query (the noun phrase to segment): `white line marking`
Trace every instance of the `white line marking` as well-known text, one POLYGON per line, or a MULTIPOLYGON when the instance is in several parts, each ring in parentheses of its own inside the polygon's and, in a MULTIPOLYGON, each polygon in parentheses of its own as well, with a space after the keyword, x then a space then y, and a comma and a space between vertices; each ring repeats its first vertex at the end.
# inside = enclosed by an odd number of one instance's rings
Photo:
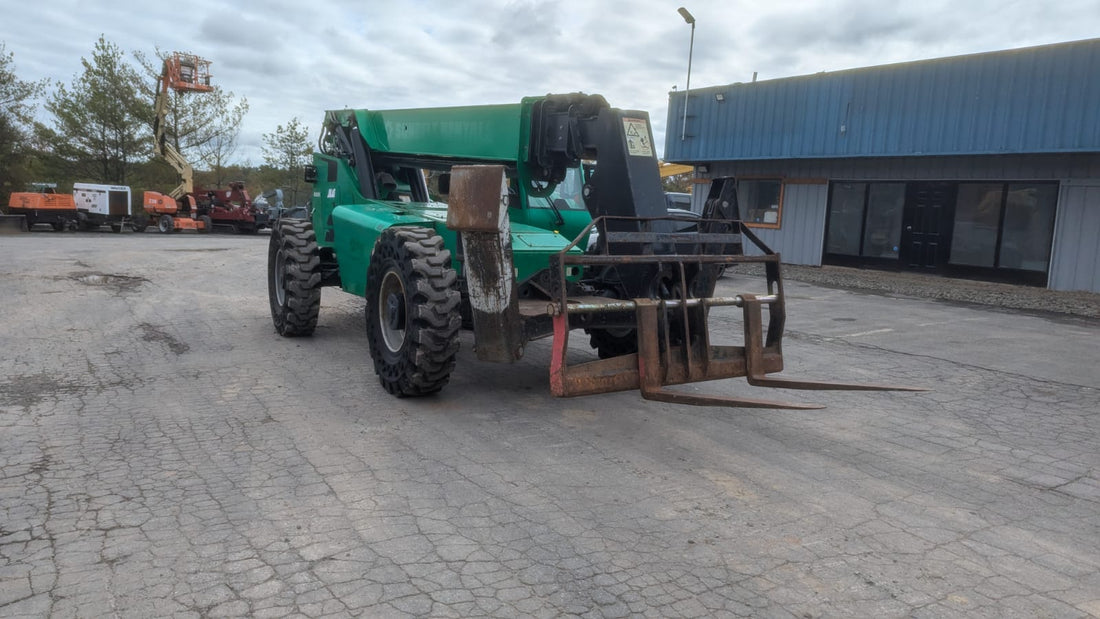
POLYGON ((893 332, 895 329, 887 328, 882 328, 884 329, 879 329, 862 332, 855 333, 846 335, 841 337, 857 337, 884 333, 893 332))

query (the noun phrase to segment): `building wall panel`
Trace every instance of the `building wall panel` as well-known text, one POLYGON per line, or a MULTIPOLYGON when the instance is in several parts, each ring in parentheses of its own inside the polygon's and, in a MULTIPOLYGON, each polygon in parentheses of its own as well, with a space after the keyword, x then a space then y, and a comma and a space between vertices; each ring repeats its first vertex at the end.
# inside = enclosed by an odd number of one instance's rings
MULTIPOLYGON (((819 266, 821 262, 827 188, 825 184, 789 184, 784 187, 781 225, 780 229, 753 228, 754 233, 773 250, 780 253, 783 263, 819 266)), ((750 247, 751 243, 746 243, 746 253, 757 255, 761 253, 750 247)))
POLYGON ((729 161, 710 164, 708 176, 767 176, 791 179, 868 180, 1051 180, 1100 178, 1100 153, 1084 154, 1008 155, 981 157, 931 157, 812 159, 746 161, 729 161))
MULTIPOLYGON (((666 132, 665 160, 680 162, 713 162, 722 160, 963 155, 1100 151, 1100 38, 1074 42, 777 79, 745 84, 741 83, 691 90, 686 140, 680 130, 666 132)), ((681 128, 685 99, 681 93, 670 93, 668 127, 681 128)))
POLYGON ((1049 287, 1056 290, 1080 290, 1100 292, 1100 183, 1071 182, 1064 184, 1061 188, 1049 277, 1049 287))

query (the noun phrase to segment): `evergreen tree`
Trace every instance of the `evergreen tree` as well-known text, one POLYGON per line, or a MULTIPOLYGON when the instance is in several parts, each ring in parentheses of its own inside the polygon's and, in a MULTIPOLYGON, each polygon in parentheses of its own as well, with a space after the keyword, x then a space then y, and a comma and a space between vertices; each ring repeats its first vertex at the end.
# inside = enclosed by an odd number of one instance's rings
POLYGON ((285 125, 278 125, 274 133, 263 134, 263 154, 266 164, 278 172, 279 185, 287 192, 292 205, 305 201, 298 198, 303 182, 304 166, 309 163, 312 151, 308 127, 300 123, 296 116, 285 125))
POLYGON ((125 184, 136 163, 149 155, 151 134, 148 122, 152 102, 142 96, 140 73, 126 62, 120 49, 100 35, 90 59, 82 58, 83 72, 75 77, 70 87, 60 83, 45 107, 54 117, 52 127, 39 127, 42 137, 75 178, 110 184, 125 184))
POLYGON ((30 143, 30 136, 27 130, 34 108, 33 100, 44 91, 45 82, 29 82, 18 79, 15 71, 14 54, 6 52, 6 45, 0 40, 0 205, 7 205, 10 192, 22 191, 29 180, 31 162, 30 143))

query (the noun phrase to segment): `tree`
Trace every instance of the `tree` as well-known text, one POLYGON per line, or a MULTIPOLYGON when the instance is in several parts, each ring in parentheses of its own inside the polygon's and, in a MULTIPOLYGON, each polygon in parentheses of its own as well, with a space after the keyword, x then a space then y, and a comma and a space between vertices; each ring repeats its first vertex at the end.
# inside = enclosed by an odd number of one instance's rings
POLYGON ((296 116, 284 126, 279 124, 273 134, 263 134, 263 154, 266 164, 277 171, 280 185, 289 190, 293 204, 298 204, 297 198, 303 178, 304 167, 309 163, 312 149, 309 139, 309 128, 301 123, 296 116))
POLYGON ((29 179, 30 155, 28 145, 29 137, 26 128, 31 121, 34 109, 33 100, 43 92, 46 81, 30 82, 19 79, 16 74, 13 53, 5 53, 6 45, 0 40, 0 204, 6 205, 8 196, 13 191, 20 191, 29 179))
MULTIPOLYGON (((165 132, 172 145, 191 162, 200 162, 212 170, 217 185, 225 184, 225 168, 236 151, 241 121, 250 108, 246 98, 236 99, 234 93, 214 84, 212 91, 203 93, 170 91, 167 103, 167 114, 165 120, 165 132)), ((170 55, 158 48, 156 52, 157 60, 152 61, 138 51, 134 54, 150 78, 146 83, 153 86, 143 88, 147 100, 151 101, 155 99, 164 61, 170 55)), ((151 126, 153 120, 151 115, 149 121, 151 126)))
POLYGON ((693 172, 669 176, 662 179, 662 187, 665 192, 676 192, 691 193, 693 185, 693 172))
POLYGON ((42 94, 47 81, 29 82, 18 79, 15 72, 14 59, 14 53, 6 52, 6 44, 0 40, 0 115, 14 120, 19 123, 29 123, 34 109, 33 100, 42 94))
POLYGON ((53 114, 53 127, 40 127, 41 136, 76 177, 112 184, 124 184, 137 161, 148 155, 150 144, 149 118, 151 103, 140 96, 140 74, 124 60, 121 50, 101 35, 94 48, 90 60, 82 58, 83 73, 74 77, 71 87, 60 83, 45 108, 53 114))
POLYGON ((232 131, 215 136, 203 146, 199 148, 200 158, 209 169, 213 179, 213 186, 221 187, 226 185, 230 179, 227 175, 230 158, 235 154, 237 146, 237 139, 239 135, 239 124, 232 131))

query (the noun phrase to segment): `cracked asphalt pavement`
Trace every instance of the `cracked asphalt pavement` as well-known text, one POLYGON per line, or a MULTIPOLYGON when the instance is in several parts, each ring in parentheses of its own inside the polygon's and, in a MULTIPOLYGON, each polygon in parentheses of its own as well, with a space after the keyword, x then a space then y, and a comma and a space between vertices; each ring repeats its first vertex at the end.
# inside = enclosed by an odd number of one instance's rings
MULTIPOLYGON (((789 392, 710 384, 690 388, 827 404, 822 411, 771 411, 690 407, 643 401, 636 392, 557 400, 548 394, 549 342, 539 341, 512 367, 477 362, 467 333, 451 384, 437 397, 398 400, 384 393, 373 374, 364 334, 363 300, 326 288, 316 337, 284 340, 272 330, 266 296, 266 236, 35 233, 0 238, 0 616, 449 616, 1086 617, 1100 614, 1100 322, 865 294, 788 282, 787 374, 810 378, 899 383, 931 388, 923 393, 789 392)), ((727 292, 762 292, 738 275, 721 281, 727 292)), ((736 314, 716 314, 711 324, 737 331, 736 314)))

